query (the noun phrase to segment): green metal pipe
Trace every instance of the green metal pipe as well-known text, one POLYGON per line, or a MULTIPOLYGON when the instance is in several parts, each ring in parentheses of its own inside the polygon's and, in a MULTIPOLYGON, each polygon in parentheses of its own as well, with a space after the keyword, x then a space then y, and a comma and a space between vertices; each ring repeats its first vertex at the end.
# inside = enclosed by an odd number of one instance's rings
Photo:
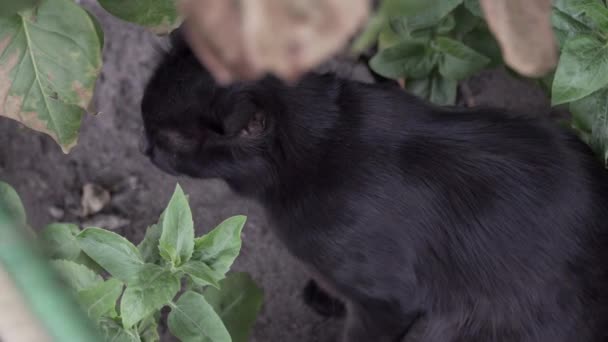
MULTIPOLYGON (((26 228, 10 222, 7 215, 0 209, 0 266, 11 279, 23 298, 29 310, 38 322, 32 322, 33 326, 37 323, 42 326, 52 341, 63 342, 94 342, 101 341, 93 325, 74 299, 63 287, 58 277, 50 267, 47 260, 42 255, 36 241, 30 238, 26 232, 26 228)), ((3 308, 3 310, 10 310, 10 308, 3 308)))

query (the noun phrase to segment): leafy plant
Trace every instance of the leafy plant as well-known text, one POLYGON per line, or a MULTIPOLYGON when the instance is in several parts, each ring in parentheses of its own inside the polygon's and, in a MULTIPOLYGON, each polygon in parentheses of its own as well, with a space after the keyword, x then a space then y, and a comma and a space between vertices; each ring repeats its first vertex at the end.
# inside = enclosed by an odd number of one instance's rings
MULTIPOLYGON (((359 52, 376 43, 379 50, 369 63, 378 74, 395 79, 405 79, 406 88, 411 92, 440 105, 454 104, 458 81, 465 79, 485 68, 504 65, 500 49, 484 18, 478 0, 384 0, 364 31, 353 45, 354 52, 359 52)), ((585 142, 589 144, 608 167, 608 76, 608 9, 604 0, 554 0, 552 18, 554 33, 561 52, 557 69, 539 80, 542 87, 548 91, 553 105, 567 104, 572 114, 571 125, 585 142)))
POLYGON ((567 104, 572 114, 572 127, 578 131, 582 139, 590 145, 606 165, 608 165, 608 76, 608 19, 608 9, 605 2, 594 0, 556 0, 554 4, 553 23, 561 51, 560 60, 554 75, 551 89, 552 105, 567 104))
POLYGON ((355 51, 361 51, 377 41, 379 50, 370 62, 371 68, 380 75, 396 79, 404 79, 408 90, 419 96, 441 105, 449 105, 455 102, 458 82, 471 76, 487 67, 499 64, 501 60, 499 48, 481 17, 478 1, 450 0, 385 0, 369 24, 366 30, 354 44, 355 51))
MULTIPOLYGON (((0 6, 0 115, 16 120, 34 130, 42 132, 52 137, 66 153, 76 145, 81 122, 85 112, 91 103, 94 87, 102 66, 101 53, 104 40, 102 28, 95 18, 72 0, 3 0, 0 6)), ((179 23, 173 0, 135 1, 99 0, 100 4, 107 10, 118 17, 147 27, 158 33, 167 33, 179 23)))
POLYGON ((81 231, 77 226, 70 224, 51 224, 43 231, 41 239, 54 259, 51 263, 74 291, 81 305, 88 315, 97 325, 107 341, 160 341, 157 329, 162 307, 169 307, 171 311, 167 321, 170 332, 183 341, 238 342, 246 341, 262 302, 262 292, 247 274, 241 273, 226 274, 239 253, 241 245, 241 232, 246 220, 245 216, 235 216, 226 220, 206 235, 195 238, 192 217, 186 196, 178 184, 168 205, 157 223, 148 228, 143 240, 136 246, 118 234, 99 228, 87 228, 81 231), (185 290, 179 295, 183 283, 185 290))

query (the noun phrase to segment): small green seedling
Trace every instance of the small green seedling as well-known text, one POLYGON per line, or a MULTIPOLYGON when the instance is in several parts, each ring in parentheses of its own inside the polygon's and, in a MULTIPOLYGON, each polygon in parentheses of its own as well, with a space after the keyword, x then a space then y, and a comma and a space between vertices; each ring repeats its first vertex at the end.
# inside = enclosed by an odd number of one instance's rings
POLYGON ((227 273, 241 249, 241 233, 246 220, 245 216, 233 216, 205 235, 195 238, 192 216, 187 197, 178 184, 167 207, 156 224, 149 227, 142 242, 137 247, 118 234, 99 228, 87 228, 81 231, 77 226, 70 224, 51 224, 44 230, 42 238, 53 259, 52 263, 74 291, 82 307, 99 328, 100 334, 108 341, 134 341, 151 342, 160 340, 157 327, 160 319, 160 309, 170 307, 167 323, 170 332, 182 341, 235 342, 246 342, 262 302, 262 292, 246 273, 227 273), (107 272, 109 277, 101 277, 107 272))

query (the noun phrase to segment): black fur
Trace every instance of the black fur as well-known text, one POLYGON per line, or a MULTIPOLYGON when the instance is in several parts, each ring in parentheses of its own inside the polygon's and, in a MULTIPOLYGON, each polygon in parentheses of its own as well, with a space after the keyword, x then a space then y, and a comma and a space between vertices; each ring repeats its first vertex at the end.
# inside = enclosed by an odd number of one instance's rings
POLYGON ((265 207, 277 233, 291 253, 311 269, 320 285, 346 303, 348 318, 343 340, 357 342, 397 341, 405 334, 408 341, 439 342, 608 342, 608 176, 587 147, 571 133, 540 117, 494 109, 446 109, 432 106, 392 86, 368 85, 327 76, 308 75, 292 88, 272 78, 219 88, 178 36, 175 45, 147 85, 142 108, 151 161, 168 172, 202 178, 220 177, 242 195, 255 198, 265 207))

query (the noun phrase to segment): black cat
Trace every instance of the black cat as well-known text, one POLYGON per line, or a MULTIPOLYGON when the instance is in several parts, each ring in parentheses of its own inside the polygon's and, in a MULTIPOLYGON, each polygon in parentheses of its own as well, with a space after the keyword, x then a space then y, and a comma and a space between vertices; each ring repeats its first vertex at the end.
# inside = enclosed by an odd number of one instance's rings
POLYGON ((608 342, 608 175, 588 148, 571 133, 544 119, 495 109, 446 109, 432 106, 392 86, 368 85, 325 75, 307 75, 296 86, 288 86, 271 77, 219 88, 176 33, 173 48, 159 66, 147 86, 142 105, 148 147, 146 152, 154 163, 167 172, 201 178, 222 177, 237 193, 257 199, 266 209, 276 231, 291 253, 309 268, 322 288, 346 303, 347 323, 342 341, 375 342, 406 340, 429 342, 608 342))

